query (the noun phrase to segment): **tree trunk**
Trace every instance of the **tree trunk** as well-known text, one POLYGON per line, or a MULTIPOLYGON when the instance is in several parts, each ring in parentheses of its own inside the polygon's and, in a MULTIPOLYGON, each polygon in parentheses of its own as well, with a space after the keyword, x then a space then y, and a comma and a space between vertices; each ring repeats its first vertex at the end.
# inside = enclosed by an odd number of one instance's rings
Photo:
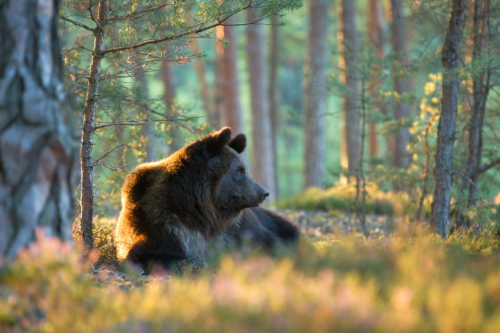
MULTIPOLYGON (((174 116, 175 110, 175 96, 176 92, 175 79, 172 66, 169 62, 163 61, 161 71, 161 79, 164 85, 164 97, 166 106, 166 110, 167 114, 174 116)), ((169 152, 172 153, 180 149, 184 146, 181 135, 180 129, 174 125, 171 125, 170 128, 169 133, 172 137, 172 139, 168 146, 169 148, 169 152)))
MULTIPOLYGON (((224 48, 224 72, 225 82, 223 94, 224 103, 223 114, 224 115, 223 126, 227 126, 231 127, 234 134, 240 133, 243 131, 242 126, 239 87, 237 61, 237 43, 238 39, 235 28, 227 25, 224 29, 225 38, 231 43, 228 47, 224 48)), ((229 25, 234 23, 234 19, 232 18, 227 21, 229 25)))
POLYGON ((216 29, 216 38, 219 40, 216 44, 216 79, 215 86, 216 84, 215 99, 215 104, 216 128, 219 129, 222 127, 222 117, 224 106, 224 94, 226 82, 225 81, 225 66, 224 47, 222 41, 224 38, 224 27, 219 25, 216 29))
MULTIPOLYGON (((197 73, 198 79, 200 86, 201 94, 208 122, 210 126, 214 127, 216 126, 217 118, 212 103, 210 90, 207 84, 205 72, 204 60, 200 59, 201 60, 195 60, 195 69, 197 73)), ((195 38, 190 44, 191 49, 194 54, 199 54, 200 52, 198 44, 195 38)))
MULTIPOLYGON (((377 58, 384 59, 385 55, 384 48, 385 41, 384 40, 385 20, 381 0, 369 0, 368 20, 367 31, 370 43, 375 46, 375 54, 377 58)), ((377 131, 377 126, 375 122, 370 122, 369 127, 369 153, 371 157, 375 157, 379 154, 377 131)), ((369 83, 371 96, 375 97, 377 89, 382 82, 380 80, 381 72, 378 68, 373 74, 374 80, 369 83)), ((376 102, 376 106, 382 114, 387 114, 387 109, 383 102, 376 98, 374 98, 376 102)))
POLYGON ((274 180, 276 194, 275 195, 277 200, 279 197, 279 191, 277 157, 277 146, 278 124, 278 114, 279 110, 278 99, 278 84, 277 73, 279 62, 278 53, 279 55, 278 22, 278 16, 271 16, 271 34, 269 58, 269 93, 271 122, 272 144, 272 152, 274 164, 273 168, 274 172, 273 178, 274 180))
POLYGON ((94 124, 96 109, 97 96, 99 85, 102 55, 104 40, 104 29, 106 22, 106 16, 107 0, 101 0, 99 3, 97 20, 99 24, 94 35, 94 47, 92 60, 90 68, 90 74, 87 97, 84 110, 84 117, 82 131, 82 140, 80 154, 82 175, 81 176, 81 203, 82 207, 81 216, 81 228, 84 241, 87 247, 93 248, 93 232, 92 228, 93 216, 93 201, 94 197, 93 188, 93 146, 94 124))
POLYGON ((0 256, 10 260, 15 256, 21 247, 26 246, 35 239, 35 229, 41 228, 46 236, 56 236, 65 241, 71 242, 71 226, 74 218, 75 194, 79 174, 78 161, 78 138, 71 136, 75 131, 69 123, 72 113, 68 103, 64 103, 65 99, 62 80, 62 61, 59 42, 58 1, 50 0, 6 0, 0 6, 0 81, 0 256))
POLYGON ((400 64, 401 70, 393 74, 394 84, 394 90, 399 97, 396 99, 394 109, 394 118, 400 124, 396 135, 393 155, 394 157, 394 165, 401 168, 406 167, 408 163, 408 156, 407 147, 409 140, 409 131, 405 124, 410 115, 410 108, 407 102, 403 99, 403 95, 408 93, 408 79, 405 77, 408 65, 407 56, 407 30, 405 18, 403 12, 402 0, 391 0, 392 22, 392 37, 393 49, 396 54, 396 61, 400 64))
POLYGON ((360 152, 360 130, 359 126, 360 116, 360 87, 359 76, 357 72, 357 62, 359 55, 359 40, 355 22, 356 12, 356 3, 352 0, 342 0, 341 13, 342 31, 343 39, 341 44, 342 56, 345 67, 345 84, 350 89, 344 99, 345 129, 344 130, 348 161, 348 169, 350 176, 354 176, 358 169, 359 156, 360 152))
MULTIPOLYGON (((146 136, 148 140, 146 144, 146 159, 148 162, 157 160, 158 157, 155 150, 154 133, 153 135, 154 127, 153 123, 143 126, 144 135, 146 136)), ((143 68, 135 68, 134 73, 135 77, 139 83, 139 95, 140 103, 147 103, 149 92, 147 78, 143 68)), ((140 57, 136 57, 136 62, 141 62, 143 61, 140 57)))
MULTIPOLYGON (((483 141, 482 134, 486 102, 488 97, 489 89, 488 83, 485 80, 487 75, 480 71, 473 79, 473 102, 472 109, 470 113, 469 130, 469 139, 467 165, 468 174, 470 175, 470 182, 466 183, 469 193, 469 205, 474 206, 476 199, 476 195, 479 177, 479 170, 481 162, 483 141)), ((473 62, 477 63, 483 58, 483 47, 486 43, 488 34, 489 0, 475 0, 474 6, 473 62)))
POLYGON ((447 235, 449 227, 451 192, 452 188, 452 172, 453 149, 455 138, 455 131, 456 119, 460 81, 458 70, 459 62, 459 49, 464 27, 467 7, 467 0, 453 0, 449 22, 443 47, 442 60, 443 66, 442 107, 439 121, 436 148, 434 179, 435 185, 431 216, 431 226, 444 239, 447 235))
MULTIPOLYGON (((270 191, 268 202, 273 204, 276 192, 273 179, 273 169, 274 163, 271 149, 272 145, 271 122, 268 94, 268 85, 265 67, 266 58, 265 55, 265 40, 263 26, 254 24, 246 26, 247 42, 248 69, 250 82, 252 115, 252 124, 253 168, 252 173, 254 177, 259 183, 270 191)), ((247 20, 250 22, 256 19, 258 15, 254 10, 247 10, 247 20)))
POLYGON ((325 154, 326 150, 325 133, 326 100, 327 96, 326 77, 326 69, 328 57, 327 39, 328 33, 328 12, 330 0, 312 0, 310 3, 310 23, 308 41, 308 53, 306 62, 305 89, 304 99, 305 123, 305 158, 304 181, 304 188, 313 187, 322 187, 326 176, 325 154))

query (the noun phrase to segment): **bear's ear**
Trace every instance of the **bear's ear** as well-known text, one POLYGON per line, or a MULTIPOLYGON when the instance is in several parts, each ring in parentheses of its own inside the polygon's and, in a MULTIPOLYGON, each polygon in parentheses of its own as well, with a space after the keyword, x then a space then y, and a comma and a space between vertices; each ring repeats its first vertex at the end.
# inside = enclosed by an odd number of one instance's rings
POLYGON ((241 154, 245 149, 247 144, 247 140, 245 135, 241 133, 234 137, 228 144, 228 146, 235 150, 238 154, 241 154))
POLYGON ((232 130, 228 127, 224 127, 219 131, 207 136, 203 141, 205 141, 207 150, 211 153, 215 154, 220 152, 228 143, 230 141, 232 130))

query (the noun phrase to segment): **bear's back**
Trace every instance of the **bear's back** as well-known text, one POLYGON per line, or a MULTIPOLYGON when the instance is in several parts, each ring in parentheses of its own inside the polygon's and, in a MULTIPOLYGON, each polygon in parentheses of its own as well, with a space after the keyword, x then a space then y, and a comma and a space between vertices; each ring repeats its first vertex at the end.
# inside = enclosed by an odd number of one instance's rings
POLYGON ((126 178, 121 192, 122 198, 133 204, 137 203, 144 199, 147 194, 153 189, 155 188, 158 183, 166 181, 168 178, 168 163, 165 159, 161 161, 142 164, 135 168, 126 178))
POLYGON ((154 215, 159 215, 148 212, 148 205, 159 206, 151 201, 159 197, 154 193, 154 189, 159 187, 161 183, 168 182, 168 169, 166 160, 156 162, 142 164, 137 167, 127 176, 121 191, 122 203, 122 209, 119 216, 116 233, 116 240, 119 259, 125 259, 130 248, 141 235, 152 234, 159 231, 154 229, 159 227, 154 222, 154 215))

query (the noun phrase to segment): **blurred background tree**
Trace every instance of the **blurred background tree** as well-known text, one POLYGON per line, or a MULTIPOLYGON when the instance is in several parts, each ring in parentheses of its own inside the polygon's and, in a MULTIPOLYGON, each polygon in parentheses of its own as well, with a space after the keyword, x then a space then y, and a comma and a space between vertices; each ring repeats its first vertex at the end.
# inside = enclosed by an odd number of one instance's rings
POLYGON ((405 215, 407 220, 431 221, 441 235, 446 236, 450 223, 465 227, 493 216, 499 184, 496 165, 500 164, 497 130, 498 37, 494 32, 499 22, 494 14, 500 4, 490 0, 478 0, 458 3, 450 0, 428 2, 367 0, 328 2, 317 0, 283 2, 273 1, 125 1, 64 1, 60 9, 63 72, 64 83, 82 130, 81 151, 82 178, 79 225, 88 245, 92 245, 92 226, 98 215, 116 217, 120 207, 119 193, 125 174, 140 163, 164 157, 207 132, 228 125, 249 135, 249 148, 245 156, 255 177, 274 194, 271 203, 283 207, 293 202, 307 202, 339 193, 357 193, 350 201, 364 197, 368 206, 376 198, 391 194, 393 210, 405 215), (457 28, 451 53, 445 34, 457 28), (451 118, 442 117, 447 111, 448 96, 454 98, 451 118), (462 8, 459 22, 453 17, 455 8, 462 8), (309 187, 319 187, 321 191, 307 192, 309 187), (406 209, 395 209, 403 201, 406 209), (433 198, 435 202, 432 215, 430 205, 433 198), (453 93, 444 95, 452 85, 453 93), (362 179, 367 186, 359 186, 362 179))

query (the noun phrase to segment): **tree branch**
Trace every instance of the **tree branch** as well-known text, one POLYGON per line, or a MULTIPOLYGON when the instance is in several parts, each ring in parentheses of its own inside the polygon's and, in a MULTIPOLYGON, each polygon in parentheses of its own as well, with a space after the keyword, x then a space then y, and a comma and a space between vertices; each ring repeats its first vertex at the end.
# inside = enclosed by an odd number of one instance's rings
MULTIPOLYGON (((88 11, 89 11, 92 21, 94 21, 99 29, 103 31, 104 33, 104 29, 100 22, 94 18, 94 16, 92 10, 93 3, 92 0, 90 0, 89 3, 88 11)), ((106 16, 105 14, 103 25, 105 25, 107 21, 106 20, 106 16)), ((96 29, 92 31, 98 31, 96 27, 96 29)), ((107 1, 105 0, 100 0, 103 1, 107 1)))
POLYGON ((130 1, 126 2, 126 3, 119 6, 114 9, 109 8, 111 9, 110 10, 106 15, 108 17, 118 11, 124 8, 125 7, 129 6, 132 2, 133 1, 130 1))
POLYGON ((109 74, 101 74, 99 78, 101 80, 112 79, 117 77, 121 75, 122 74, 129 72, 131 70, 141 67, 146 64, 145 61, 144 63, 136 64, 126 69, 125 69, 113 74, 107 73, 109 74))
POLYGON ((164 3, 164 4, 151 8, 145 9, 140 11, 136 11, 132 13, 116 16, 109 18, 108 18, 107 22, 112 21, 121 20, 136 16, 137 15, 146 14, 150 12, 158 10, 167 6, 168 4, 169 3, 164 3))
POLYGON ((192 134, 196 133, 187 125, 181 122, 185 122, 197 119, 199 117, 191 117, 178 119, 171 116, 162 114, 152 109, 146 105, 140 104, 138 104, 139 106, 152 113, 161 116, 163 116, 163 121, 171 123, 176 125, 177 126, 182 128, 192 134))
POLYGON ((121 147, 125 145, 124 143, 119 145, 111 149, 103 155, 94 161, 94 166, 96 166, 99 162, 99 161, 107 156, 113 151, 116 149, 121 147))
POLYGON ((95 23, 99 25, 99 24, 96 19, 95 19, 92 11, 92 7, 93 5, 92 0, 90 0, 89 3, 88 10, 90 14, 91 20, 95 22, 95 23))
MULTIPOLYGON (((121 51, 134 49, 142 47, 148 45, 161 43, 166 41, 178 39, 186 36, 194 34, 198 34, 216 27, 221 25, 231 17, 244 10, 251 8, 252 4, 252 0, 248 5, 247 5, 225 17, 213 24, 206 27, 188 31, 179 35, 169 36, 162 38, 158 39, 154 39, 146 41, 140 43, 127 46, 119 47, 105 50, 100 53, 102 55, 109 53, 119 52, 121 51)), ((265 15, 247 24, 256 23, 264 19, 270 15, 265 15)))
POLYGON ((101 165, 106 168, 112 171, 116 172, 120 174, 124 174, 125 172, 123 170, 117 169, 105 164, 106 163, 100 162, 101 165))
POLYGON ((104 128, 106 127, 118 125, 119 126, 142 126, 151 124, 155 122, 168 122, 171 120, 167 119, 151 119, 148 118, 144 119, 129 120, 107 121, 100 121, 94 125, 94 131, 98 129, 104 128))
POLYGON ((457 171, 453 170, 452 173, 452 174, 456 174, 460 176, 465 180, 475 187, 476 188, 477 188, 476 184, 473 184, 475 183, 471 181, 471 180, 461 173, 457 171))
POLYGON ((61 15, 59 17, 64 21, 70 22, 71 23, 76 26, 83 28, 89 31, 93 31, 95 30, 85 25, 78 22, 72 20, 61 15))
MULTIPOLYGON (((151 59, 149 60, 143 61, 139 63, 135 63, 130 67, 114 73, 101 74, 99 78, 101 80, 107 80, 121 77, 130 71, 140 68, 145 68, 149 64, 161 61, 179 62, 180 60, 169 57, 171 55, 161 56, 156 56, 148 54, 146 55, 151 59)), ((189 61, 196 57, 192 56, 181 59, 185 61, 189 61)))
POLYGON ((496 166, 500 164, 500 157, 486 164, 479 167, 479 174, 481 174, 496 166))
POLYGON ((101 54, 103 55, 109 53, 119 52, 121 51, 139 48, 147 45, 156 44, 167 41, 181 38, 191 34, 197 34, 213 28, 221 24, 222 23, 216 23, 204 28, 193 31, 189 31, 179 35, 170 36, 155 40, 150 40, 140 43, 132 45, 120 47, 104 50, 101 54))

